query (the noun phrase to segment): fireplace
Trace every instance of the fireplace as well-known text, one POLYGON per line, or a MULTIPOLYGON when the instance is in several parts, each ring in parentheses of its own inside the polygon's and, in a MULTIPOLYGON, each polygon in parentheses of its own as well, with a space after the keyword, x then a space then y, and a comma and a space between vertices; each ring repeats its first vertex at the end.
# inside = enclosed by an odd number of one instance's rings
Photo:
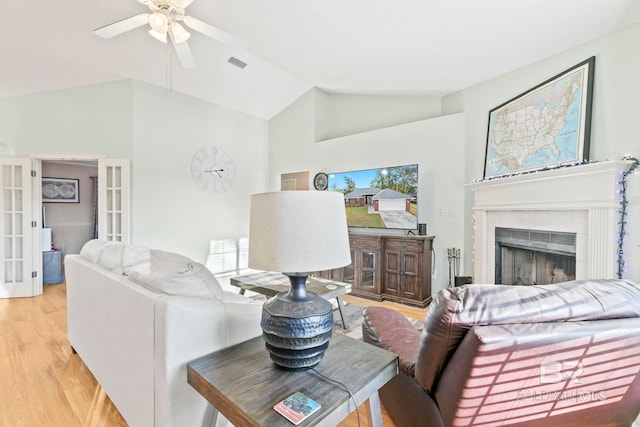
POLYGON ((558 232, 495 227, 496 258, 495 282, 499 284, 519 285, 547 284, 575 280, 576 276, 576 233, 558 232))
MULTIPOLYGON (((621 174, 631 166, 630 160, 600 162, 496 179, 470 184, 473 194, 473 273, 475 283, 497 283, 496 266, 504 256, 496 250, 496 229, 505 228, 542 232, 567 233, 574 236, 575 242, 575 266, 565 264, 565 260, 546 255, 534 265, 552 263, 564 270, 561 274, 556 266, 556 274, 579 279, 615 278, 617 267, 618 241, 620 226, 620 197, 618 191, 621 174)), ((536 283, 541 283, 537 269, 535 279, 527 278, 536 283)), ((628 258, 632 257, 634 249, 627 246, 628 258)), ((508 256, 523 257, 518 250, 508 256)), ((558 280, 553 277, 544 280, 558 280)), ((504 276, 501 266, 500 276, 504 276)))

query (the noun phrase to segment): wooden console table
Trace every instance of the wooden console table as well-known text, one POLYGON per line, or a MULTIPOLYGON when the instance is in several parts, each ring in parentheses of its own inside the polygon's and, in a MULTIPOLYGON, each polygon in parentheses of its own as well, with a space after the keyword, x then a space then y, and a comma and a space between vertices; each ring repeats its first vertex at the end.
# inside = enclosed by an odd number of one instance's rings
POLYGON ((314 369, 321 374, 346 386, 353 395, 353 400, 342 386, 328 380, 312 370, 293 372, 277 368, 270 359, 261 336, 202 357, 187 364, 188 382, 232 423, 237 426, 291 426, 292 424, 273 409, 274 405, 295 392, 300 391, 321 404, 322 408, 298 425, 303 426, 335 426, 356 408, 354 400, 358 406, 367 401, 367 415, 370 426, 383 427, 378 390, 398 373, 398 357, 393 353, 355 339, 338 334, 333 336, 323 358, 314 369))
POLYGON ((352 295, 379 301, 386 300, 423 308, 431 302, 431 284, 433 245, 434 236, 415 236, 387 235, 363 233, 350 233, 349 237, 351 252, 352 264, 342 268, 316 273, 320 277, 352 284, 352 295))

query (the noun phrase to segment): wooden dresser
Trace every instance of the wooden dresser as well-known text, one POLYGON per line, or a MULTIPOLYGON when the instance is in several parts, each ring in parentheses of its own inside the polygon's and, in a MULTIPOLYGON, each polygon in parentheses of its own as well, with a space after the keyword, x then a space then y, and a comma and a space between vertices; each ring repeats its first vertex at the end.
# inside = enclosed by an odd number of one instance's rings
POLYGON ((432 253, 434 236, 403 236, 350 233, 350 243, 352 263, 348 266, 342 268, 315 273, 320 277, 350 283, 353 295, 378 301, 387 300, 423 308, 431 302, 431 283, 432 253))

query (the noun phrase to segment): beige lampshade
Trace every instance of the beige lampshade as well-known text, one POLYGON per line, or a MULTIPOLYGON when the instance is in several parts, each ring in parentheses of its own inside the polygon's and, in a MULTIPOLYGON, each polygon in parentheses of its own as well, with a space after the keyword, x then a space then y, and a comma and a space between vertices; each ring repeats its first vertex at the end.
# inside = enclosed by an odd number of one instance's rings
POLYGON ((251 202, 249 244, 249 268, 287 273, 308 273, 342 267, 351 263, 347 224, 343 194, 329 191, 282 191, 251 195, 251 202))

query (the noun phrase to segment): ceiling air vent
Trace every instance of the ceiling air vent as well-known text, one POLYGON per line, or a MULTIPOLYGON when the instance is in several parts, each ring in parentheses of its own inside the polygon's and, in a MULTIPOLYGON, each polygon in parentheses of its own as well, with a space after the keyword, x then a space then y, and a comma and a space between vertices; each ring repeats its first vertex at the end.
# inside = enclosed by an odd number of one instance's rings
POLYGON ((234 57, 230 57, 227 62, 241 69, 244 69, 247 65, 248 64, 234 57))

